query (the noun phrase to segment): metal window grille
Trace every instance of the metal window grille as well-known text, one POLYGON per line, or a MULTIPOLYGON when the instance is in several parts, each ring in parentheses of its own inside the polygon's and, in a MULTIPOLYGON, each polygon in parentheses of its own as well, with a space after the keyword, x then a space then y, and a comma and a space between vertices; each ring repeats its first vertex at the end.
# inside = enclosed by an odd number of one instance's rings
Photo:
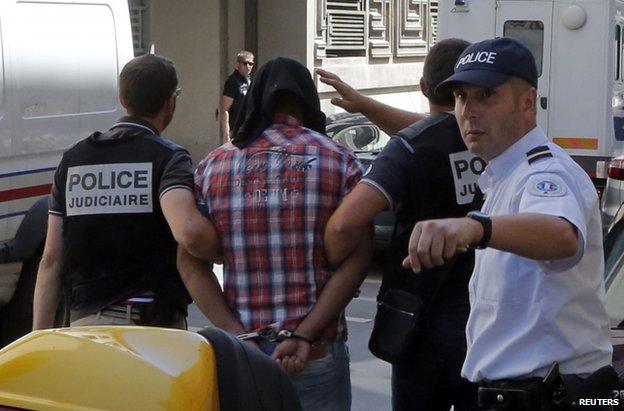
POLYGON ((326 3, 327 16, 327 50, 331 50, 337 55, 347 55, 355 53, 357 55, 364 55, 366 50, 367 30, 366 14, 362 0, 331 0, 326 3))
POLYGON ((138 0, 129 0, 129 10, 134 50, 135 56, 141 55, 148 52, 149 42, 150 41, 147 29, 148 28, 147 19, 148 5, 146 1, 138 0))
POLYGON ((429 38, 428 40, 430 45, 434 45, 437 40, 438 24, 438 0, 430 0, 429 9, 429 24, 430 22, 429 31, 429 38))

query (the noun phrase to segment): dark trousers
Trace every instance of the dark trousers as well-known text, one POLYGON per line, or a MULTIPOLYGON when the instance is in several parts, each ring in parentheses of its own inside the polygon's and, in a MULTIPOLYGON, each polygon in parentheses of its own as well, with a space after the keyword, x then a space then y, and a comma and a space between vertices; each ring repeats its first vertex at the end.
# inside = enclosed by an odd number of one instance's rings
POLYGON ((424 332, 414 350, 412 358, 404 363, 393 365, 392 370, 392 403, 394 411, 414 410, 419 411, 448 411, 453 404, 455 411, 468 411, 479 410, 477 399, 477 385, 461 377, 460 374, 466 352, 465 322, 466 315, 454 315, 443 317, 437 316, 432 327, 424 332))

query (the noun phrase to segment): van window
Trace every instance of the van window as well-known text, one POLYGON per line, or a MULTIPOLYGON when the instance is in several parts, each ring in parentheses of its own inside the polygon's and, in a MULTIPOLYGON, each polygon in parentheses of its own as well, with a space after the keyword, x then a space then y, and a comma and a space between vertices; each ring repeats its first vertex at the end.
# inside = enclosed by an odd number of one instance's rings
POLYGON ((538 72, 538 77, 541 76, 543 67, 544 24, 540 21, 518 20, 509 20, 504 23, 503 34, 506 37, 510 37, 520 41, 530 49, 534 57, 538 72))
POLYGON ((615 68, 614 66, 615 74, 615 80, 617 81, 621 79, 621 53, 622 49, 621 34, 621 26, 616 24, 615 29, 615 45, 614 43, 615 51, 615 68))
POLYGON ((116 96, 117 66, 116 36, 112 10, 106 5, 83 4, 37 3, 20 2, 15 5, 10 16, 11 27, 8 38, 12 69, 22 118, 30 118, 113 111, 117 104, 116 96))

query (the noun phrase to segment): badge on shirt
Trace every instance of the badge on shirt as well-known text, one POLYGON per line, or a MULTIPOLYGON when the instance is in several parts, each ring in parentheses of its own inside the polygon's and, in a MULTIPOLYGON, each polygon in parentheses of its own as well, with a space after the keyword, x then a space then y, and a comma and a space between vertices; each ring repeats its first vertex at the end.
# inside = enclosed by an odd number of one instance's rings
POLYGON ((560 177, 554 174, 541 174, 530 177, 528 184, 528 190, 531 195, 542 197, 560 197, 565 195, 567 191, 567 186, 560 177))

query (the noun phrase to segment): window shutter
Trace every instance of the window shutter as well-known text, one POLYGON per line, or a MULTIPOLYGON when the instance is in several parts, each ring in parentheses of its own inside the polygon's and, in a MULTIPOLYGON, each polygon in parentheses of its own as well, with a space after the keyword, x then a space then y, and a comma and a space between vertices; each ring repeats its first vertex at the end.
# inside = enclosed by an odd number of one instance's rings
POLYGON ((337 55, 361 54, 364 54, 366 49, 367 32, 366 27, 366 14, 362 0, 336 0, 334 1, 327 1, 327 50, 335 51, 337 55))

